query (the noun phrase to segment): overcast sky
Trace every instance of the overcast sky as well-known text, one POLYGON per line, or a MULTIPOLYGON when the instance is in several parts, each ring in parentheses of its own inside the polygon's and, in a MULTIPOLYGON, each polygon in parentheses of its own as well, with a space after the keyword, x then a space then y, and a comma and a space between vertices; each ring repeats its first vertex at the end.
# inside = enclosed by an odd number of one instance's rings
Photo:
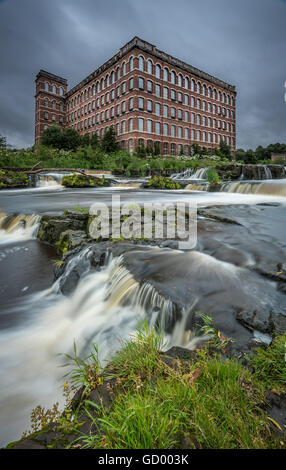
POLYGON ((41 68, 68 79, 69 89, 111 57, 126 43, 136 35, 155 45, 162 50, 237 87, 237 147, 252 148, 277 142, 286 142, 286 103, 284 99, 286 75, 286 0, 84 0, 0 0, 0 134, 5 135, 9 144, 18 147, 33 146, 34 136, 34 110, 35 76, 41 68))

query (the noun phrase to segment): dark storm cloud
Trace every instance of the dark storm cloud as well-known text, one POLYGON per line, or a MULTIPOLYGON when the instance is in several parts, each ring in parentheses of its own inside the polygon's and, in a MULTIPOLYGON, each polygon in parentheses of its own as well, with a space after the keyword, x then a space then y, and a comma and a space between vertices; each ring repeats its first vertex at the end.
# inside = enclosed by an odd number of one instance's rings
POLYGON ((286 2, 282 0, 195 0, 120 0, 48 0, 0 0, 0 46, 1 56, 0 79, 0 134, 6 135, 10 143, 17 146, 30 146, 33 142, 34 112, 34 79, 38 71, 42 68, 68 79, 70 88, 112 56, 124 44, 136 35, 154 44, 159 48, 195 66, 237 86, 238 98, 237 102, 238 146, 247 148, 279 141, 286 141, 285 125, 286 107, 284 100, 286 74, 285 59, 286 42, 285 33, 286 2))

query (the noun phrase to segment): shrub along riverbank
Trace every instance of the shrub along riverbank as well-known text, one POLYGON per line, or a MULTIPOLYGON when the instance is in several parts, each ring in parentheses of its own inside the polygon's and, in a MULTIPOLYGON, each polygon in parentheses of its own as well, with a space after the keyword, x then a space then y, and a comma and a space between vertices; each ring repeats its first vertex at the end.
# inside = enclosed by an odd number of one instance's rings
POLYGON ((238 448, 286 448, 284 418, 286 406, 286 383, 284 355, 285 334, 276 337, 270 347, 256 347, 251 357, 234 354, 235 348, 234 343, 223 337, 211 324, 210 319, 202 315, 197 315, 205 320, 200 332, 209 334, 210 340, 206 347, 192 351, 176 347, 162 353, 163 335, 148 327, 146 323, 141 324, 135 337, 131 337, 115 355, 106 367, 102 368, 98 360, 98 350, 95 346, 93 353, 84 360, 78 359, 75 347, 73 356, 68 356, 68 362, 74 366, 68 383, 64 383, 64 393, 68 403, 62 414, 56 405, 50 410, 38 407, 32 412, 32 429, 24 435, 21 441, 9 444, 7 448, 73 448, 124 449, 217 448, 221 449, 238 448), (76 394, 70 399, 76 389, 76 394))

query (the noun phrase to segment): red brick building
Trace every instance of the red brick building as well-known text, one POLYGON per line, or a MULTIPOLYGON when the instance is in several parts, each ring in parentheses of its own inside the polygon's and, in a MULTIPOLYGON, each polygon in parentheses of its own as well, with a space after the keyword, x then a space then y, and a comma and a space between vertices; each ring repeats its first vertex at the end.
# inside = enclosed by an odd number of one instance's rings
POLYGON ((81 133, 96 133, 100 138, 111 124, 115 128, 120 146, 132 152, 140 142, 153 147, 157 141, 163 155, 177 155, 183 152, 189 156, 193 142, 213 150, 223 139, 235 153, 236 143, 236 88, 159 50, 155 46, 136 37, 121 48, 119 52, 69 91, 65 79, 41 70, 36 79, 36 97, 35 142, 38 142, 45 127, 56 124, 64 128, 72 127, 81 133))

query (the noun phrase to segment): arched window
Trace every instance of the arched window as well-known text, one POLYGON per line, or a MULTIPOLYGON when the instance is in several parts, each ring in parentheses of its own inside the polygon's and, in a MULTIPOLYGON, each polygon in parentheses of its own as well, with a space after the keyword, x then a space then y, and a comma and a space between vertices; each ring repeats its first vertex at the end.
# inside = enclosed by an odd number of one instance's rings
POLYGON ((197 84, 197 93, 199 93, 200 95, 201 91, 201 85, 199 81, 197 84))
POLYGON ((142 118, 138 118, 138 130, 142 132, 143 130, 144 132, 144 119, 142 118))
POLYGON ((191 81, 191 91, 194 92, 195 90, 195 81, 193 78, 191 81))
POLYGON ((149 59, 147 63, 147 72, 150 74, 152 74, 152 65, 153 65, 151 60, 149 59))
POLYGON ((115 76, 114 71, 112 71, 110 76, 111 84, 114 84, 115 80, 115 76))
POLYGON ((161 69, 160 65, 157 64, 156 67, 156 78, 159 78, 160 80, 161 76, 161 69))
POLYGON ((172 71, 171 74, 171 83, 174 84, 175 84, 176 80, 176 75, 174 71, 172 71))
POLYGON ((49 102, 48 98, 45 98, 44 101, 44 106, 47 107, 48 107, 49 103, 49 102))
POLYGON ((216 100, 217 98, 217 94, 216 89, 213 89, 213 99, 216 100))
POLYGON ((141 55, 139 58, 139 69, 140 71, 144 71, 144 59, 141 55))
POLYGON ((55 110, 56 110, 56 102, 54 99, 52 102, 52 109, 55 110))
POLYGON ((57 91, 57 90, 55 85, 53 85, 52 87, 52 91, 55 95, 57 91))
POLYGON ((47 82, 45 82, 45 91, 49 91, 49 83, 47 82))
POLYGON ((181 88, 182 84, 182 75, 180 74, 178 74, 178 86, 180 86, 181 88))
POLYGON ((127 63, 123 62, 122 67, 122 75, 123 77, 126 73, 126 64, 127 63))
MULTIPOLYGON (((101 90, 104 90, 105 86, 104 88, 104 79, 102 78, 100 83, 101 87, 101 90)), ((85 94, 85 98, 86 100, 86 96, 85 94)))
POLYGON ((132 132, 133 130, 133 125, 134 121, 132 117, 130 120, 129 118, 129 132, 132 132))
POLYGON ((164 68, 163 75, 163 77, 164 81, 168 81, 168 77, 169 73, 167 68, 164 68))
POLYGON ((109 74, 107 74, 106 79, 106 87, 109 87, 110 85, 110 79, 109 74))
POLYGON ((63 96, 64 92, 63 93, 63 88, 61 87, 60 86, 59 91, 60 96, 63 96))
POLYGON ((189 89, 189 80, 186 76, 184 80, 184 85, 185 89, 189 89))
POLYGON ((134 59, 132 56, 129 61, 129 71, 133 71, 134 67, 134 59))
POLYGON ((202 93, 205 97, 206 95, 206 87, 207 86, 203 85, 202 89, 202 93))

